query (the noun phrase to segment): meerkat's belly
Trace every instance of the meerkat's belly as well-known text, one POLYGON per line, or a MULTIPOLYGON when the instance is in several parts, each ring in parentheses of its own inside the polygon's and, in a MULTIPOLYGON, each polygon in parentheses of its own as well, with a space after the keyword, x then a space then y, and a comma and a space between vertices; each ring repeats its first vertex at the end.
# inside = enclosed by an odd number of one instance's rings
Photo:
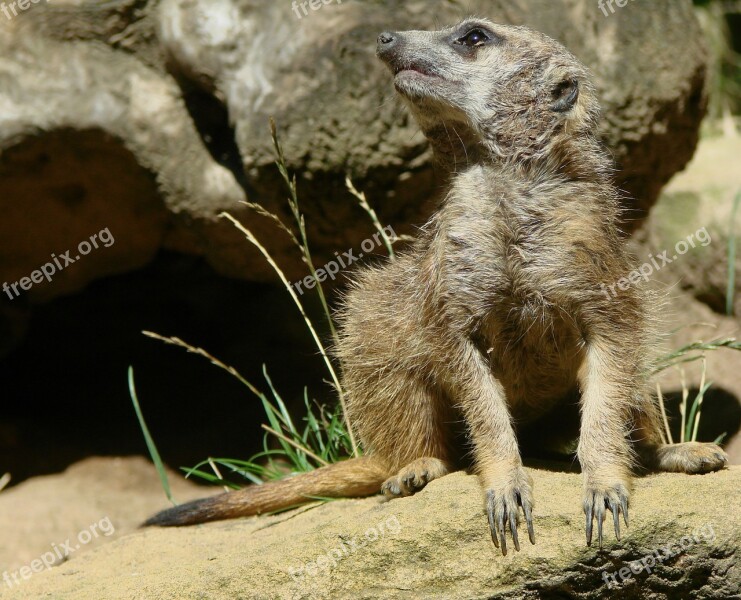
POLYGON ((583 347, 581 335, 572 319, 558 308, 542 303, 528 303, 520 304, 509 302, 496 308, 487 320, 485 328, 486 349, 493 372, 504 386, 511 412, 517 421, 526 422, 541 416, 566 399, 572 398, 577 388, 577 373, 583 359, 583 347))

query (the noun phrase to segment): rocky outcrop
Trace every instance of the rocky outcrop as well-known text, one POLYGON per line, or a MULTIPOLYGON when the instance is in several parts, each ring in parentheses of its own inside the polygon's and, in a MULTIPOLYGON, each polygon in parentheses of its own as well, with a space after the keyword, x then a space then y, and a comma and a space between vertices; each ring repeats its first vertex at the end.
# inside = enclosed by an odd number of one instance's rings
POLYGON ((276 234, 269 223, 249 215, 237 202, 247 197, 285 215, 285 193, 276 170, 267 121, 275 116, 291 172, 295 171, 318 261, 359 244, 372 228, 343 186, 348 173, 377 207, 382 221, 402 233, 427 218, 436 189, 427 146, 393 93, 387 73, 374 57, 376 35, 385 28, 431 28, 472 12, 510 23, 525 23, 558 38, 593 68, 604 104, 603 135, 622 170, 620 180, 639 216, 653 204, 662 185, 691 158, 705 104, 705 62, 700 33, 689 0, 658 0, 645 7, 633 2, 607 16, 595 5, 577 0, 479 0, 462 5, 448 2, 400 1, 321 3, 320 10, 292 11, 290 3, 232 0, 73 1, 62 3, 33 3, 17 17, 0 19, 0 187, 0 281, 17 281, 47 262, 51 254, 64 252, 103 228, 109 228, 117 242, 29 290, 30 299, 40 301, 77 290, 93 279, 143 266, 162 247, 205 256, 220 273, 257 280, 273 277, 261 257, 217 214, 226 209, 249 221, 293 278, 303 272, 288 240, 276 234))
POLYGON ((478 479, 459 472, 435 481, 415 496, 384 503, 377 497, 359 500, 341 500, 280 514, 179 529, 149 529, 119 538, 101 547, 71 557, 65 564, 35 575, 11 589, 5 588, 3 598, 17 600, 30 598, 62 600, 208 598, 212 600, 296 598, 305 599, 377 599, 444 598, 448 600, 569 598, 591 600, 614 596, 627 599, 732 598, 741 593, 741 568, 738 555, 741 533, 738 487, 741 483, 741 467, 701 476, 663 474, 637 479, 631 505, 630 524, 619 543, 609 531, 603 551, 585 546, 580 477, 556 470, 534 469, 536 546, 523 540, 522 551, 503 556, 492 546, 483 509, 478 479))
MULTIPOLYGON (((72 465, 63 473, 33 478, 0 492, 0 528, 3 532, 3 542, 0 546, 0 578, 4 571, 14 572, 57 547, 63 549, 65 540, 73 541, 75 556, 136 530, 145 515, 161 509, 166 502, 161 485, 152 464, 142 457, 96 458, 84 460, 72 465), (77 544, 76 535, 103 521, 103 530, 91 533, 91 540, 84 544, 77 544)), ((182 502, 208 494, 210 490, 192 483, 169 471, 173 496, 182 502)), ((0 598, 7 590, 7 584, 0 581, 0 598)), ((53 564, 61 564, 60 556, 52 556, 53 564)))

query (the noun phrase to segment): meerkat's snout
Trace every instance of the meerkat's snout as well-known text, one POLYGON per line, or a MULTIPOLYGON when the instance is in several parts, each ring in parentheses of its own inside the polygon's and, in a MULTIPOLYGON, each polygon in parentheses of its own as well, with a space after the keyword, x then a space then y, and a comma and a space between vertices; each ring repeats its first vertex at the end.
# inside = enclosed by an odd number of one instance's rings
POLYGON ((398 79, 406 77, 426 78, 439 77, 438 71, 434 68, 432 60, 424 57, 423 46, 418 39, 415 44, 414 32, 382 32, 377 39, 377 55, 389 68, 394 76, 398 79))
POLYGON ((395 76, 401 68, 400 50, 403 45, 400 34, 396 32, 383 32, 378 36, 376 53, 377 57, 383 61, 390 69, 395 76))
POLYGON ((434 105, 447 104, 450 93, 445 91, 454 83, 446 71, 451 63, 441 55, 445 45, 440 43, 439 35, 434 32, 416 31, 385 31, 378 36, 376 53, 379 59, 385 63, 394 77, 394 86, 397 92, 415 108, 425 107, 425 112, 429 112, 434 105))
POLYGON ((394 32, 382 32, 377 39, 377 55, 383 59, 391 52, 398 43, 399 36, 394 32))
POLYGON ((395 32, 382 32, 377 39, 377 47, 376 54, 389 68, 394 76, 403 70, 412 67, 412 62, 408 56, 405 56, 403 38, 402 34, 395 32))

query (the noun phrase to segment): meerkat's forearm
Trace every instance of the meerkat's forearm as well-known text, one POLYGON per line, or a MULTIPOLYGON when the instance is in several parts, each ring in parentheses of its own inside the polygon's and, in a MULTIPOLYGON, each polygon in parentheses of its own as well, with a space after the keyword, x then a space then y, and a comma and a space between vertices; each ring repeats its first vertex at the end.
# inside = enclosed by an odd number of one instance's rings
POLYGON ((585 512, 587 544, 591 544, 593 520, 597 522, 598 543, 601 549, 603 538, 603 522, 607 508, 611 509, 616 537, 620 539, 619 515, 621 511, 626 525, 628 524, 628 509, 632 455, 629 437, 630 410, 634 400, 634 380, 641 375, 631 361, 630 353, 621 353, 614 341, 601 339, 588 342, 584 362, 579 373, 579 380, 582 391, 581 401, 582 417, 577 455, 582 468, 584 487, 583 503, 585 512))
POLYGON ((480 352, 470 341, 460 343, 458 358, 451 365, 451 375, 456 386, 451 392, 461 410, 469 428, 471 439, 474 445, 474 454, 479 474, 488 479, 503 476, 505 467, 513 467, 521 464, 518 445, 507 404, 506 393, 502 385, 493 374, 489 365, 480 352))
POLYGON ((456 360, 451 363, 451 371, 455 387, 451 392, 457 401, 469 429, 469 434, 472 441, 475 467, 485 491, 486 509, 493 541, 506 555, 507 551, 506 532, 511 532, 516 551, 520 549, 517 528, 520 519, 519 510, 523 511, 531 543, 535 543, 532 519, 532 479, 522 466, 522 461, 508 405, 505 388, 492 372, 491 366, 471 340, 461 341, 456 360))
POLYGON ((592 477, 596 477, 606 469, 610 476, 619 474, 627 479, 630 470, 631 456, 628 427, 635 383, 632 379, 639 375, 630 363, 630 356, 621 356, 614 343, 606 340, 588 343, 583 364, 578 375, 581 392, 581 428, 578 451, 578 455, 582 469, 592 477))

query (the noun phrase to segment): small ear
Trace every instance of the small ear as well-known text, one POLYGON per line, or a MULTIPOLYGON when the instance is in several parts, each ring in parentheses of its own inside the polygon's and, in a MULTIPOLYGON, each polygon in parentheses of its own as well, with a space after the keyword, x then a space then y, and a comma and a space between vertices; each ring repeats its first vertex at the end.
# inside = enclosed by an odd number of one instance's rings
POLYGON ((574 106, 579 94, 579 87, 578 82, 574 79, 569 78, 562 81, 552 90, 552 97, 551 110, 558 112, 565 112, 569 110, 574 106))

